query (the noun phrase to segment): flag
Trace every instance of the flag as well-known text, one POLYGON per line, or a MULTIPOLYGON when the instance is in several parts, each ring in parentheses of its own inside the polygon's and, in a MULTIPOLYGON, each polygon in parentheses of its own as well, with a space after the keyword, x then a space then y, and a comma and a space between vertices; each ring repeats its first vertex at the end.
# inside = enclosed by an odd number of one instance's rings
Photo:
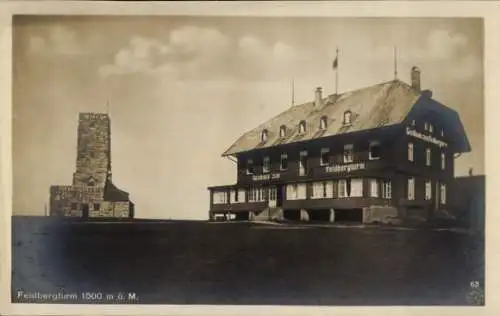
POLYGON ((333 68, 335 71, 338 67, 338 55, 333 62, 333 68))

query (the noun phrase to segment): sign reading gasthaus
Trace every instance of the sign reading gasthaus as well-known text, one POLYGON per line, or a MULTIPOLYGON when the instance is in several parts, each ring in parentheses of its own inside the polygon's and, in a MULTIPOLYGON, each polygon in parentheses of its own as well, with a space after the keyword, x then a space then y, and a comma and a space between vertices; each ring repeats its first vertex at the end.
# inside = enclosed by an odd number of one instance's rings
POLYGON ((353 164, 339 165, 328 166, 325 168, 325 172, 331 173, 342 172, 347 172, 365 169, 366 167, 365 163, 351 163, 353 164))
POLYGON ((406 134, 413 137, 417 138, 436 145, 440 147, 440 148, 447 147, 447 143, 436 138, 432 136, 423 134, 416 131, 408 127, 406 129, 406 134))

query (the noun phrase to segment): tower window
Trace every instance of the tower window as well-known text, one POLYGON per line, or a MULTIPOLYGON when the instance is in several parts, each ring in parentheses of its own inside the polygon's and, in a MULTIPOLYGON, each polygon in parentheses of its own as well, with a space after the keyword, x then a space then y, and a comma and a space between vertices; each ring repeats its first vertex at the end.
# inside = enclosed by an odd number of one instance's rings
POLYGON ((282 138, 286 136, 286 127, 287 126, 284 125, 280 126, 279 134, 280 138, 282 138))
POLYGON ((343 120, 343 124, 346 125, 351 125, 352 112, 348 110, 344 112, 343 120))
POLYGON ((322 130, 326 129, 327 125, 327 118, 326 116, 322 116, 320 120, 320 129, 322 130))
POLYGON ((268 138, 268 131, 269 130, 265 129, 262 131, 261 138, 261 142, 263 143, 267 142, 268 138))
POLYGON ((446 157, 444 152, 442 152, 441 155, 441 169, 444 170, 445 168, 445 159, 446 157))
POLYGON ((426 166, 431 166, 431 150, 430 148, 426 148, 426 166))
POLYGON ((299 133, 301 133, 301 134, 306 132, 306 123, 305 121, 301 121, 299 124, 299 133))

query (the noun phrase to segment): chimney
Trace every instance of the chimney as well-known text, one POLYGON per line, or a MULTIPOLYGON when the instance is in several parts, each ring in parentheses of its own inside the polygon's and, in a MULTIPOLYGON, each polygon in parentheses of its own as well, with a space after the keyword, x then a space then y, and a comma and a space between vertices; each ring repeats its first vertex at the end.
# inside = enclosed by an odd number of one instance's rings
POLYGON ((420 75, 420 70, 418 67, 414 66, 413 66, 411 70, 411 84, 412 88, 418 92, 420 92, 421 88, 420 75))
POLYGON ((315 107, 318 108, 322 106, 322 89, 321 87, 317 87, 315 93, 315 107))

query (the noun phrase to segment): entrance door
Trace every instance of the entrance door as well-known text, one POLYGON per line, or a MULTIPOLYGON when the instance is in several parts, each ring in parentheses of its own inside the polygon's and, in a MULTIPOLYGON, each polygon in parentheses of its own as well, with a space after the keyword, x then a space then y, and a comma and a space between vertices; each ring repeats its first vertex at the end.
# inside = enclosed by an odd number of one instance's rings
POLYGON ((84 219, 88 219, 89 215, 89 207, 87 203, 84 203, 82 206, 82 216, 84 219))
POLYGON ((277 187, 277 191, 276 198, 277 200, 276 205, 279 207, 281 207, 283 202, 283 189, 284 187, 280 185, 280 186, 277 187))
POLYGON ((270 187, 269 190, 269 195, 268 206, 272 208, 276 207, 277 197, 277 188, 275 187, 270 187))

